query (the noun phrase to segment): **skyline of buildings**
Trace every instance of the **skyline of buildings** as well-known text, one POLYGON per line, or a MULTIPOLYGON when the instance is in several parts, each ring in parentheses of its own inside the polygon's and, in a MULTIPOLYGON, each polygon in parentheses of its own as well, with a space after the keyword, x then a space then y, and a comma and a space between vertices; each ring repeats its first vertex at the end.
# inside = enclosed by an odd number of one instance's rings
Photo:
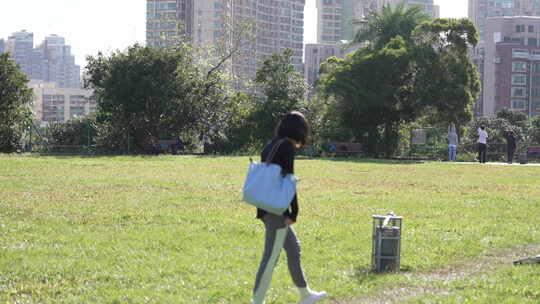
MULTIPOLYGON (((317 0, 319 43, 303 44, 305 0, 147 0, 147 45, 160 47, 169 45, 180 39, 191 41, 196 48, 208 50, 213 46, 229 47, 236 22, 252 21, 255 26, 253 31, 246 33, 255 36, 254 40, 244 40, 240 51, 226 68, 234 74, 247 78, 253 78, 262 61, 274 52, 280 52, 287 48, 294 49, 293 63, 297 71, 303 73, 307 82, 313 86, 318 76, 319 65, 331 56, 342 57, 346 54, 341 47, 345 40, 351 40, 359 27, 353 23, 385 5, 395 5, 401 0, 317 0)), ((469 16, 475 23, 482 38, 478 47, 471 51, 471 58, 477 65, 482 79, 482 91, 475 107, 476 116, 488 116, 505 107, 532 115, 538 113, 540 89, 534 81, 540 79, 535 73, 537 64, 540 28, 536 19, 527 19, 523 14, 540 15, 540 0, 469 0, 469 16), (525 66, 527 72, 525 85, 519 82, 524 79, 520 73, 508 68, 508 64, 514 65, 516 49, 529 53, 528 57, 519 58, 525 66)), ((5 39, 0 39, 0 52, 9 52, 29 78, 56 83, 57 88, 80 88, 80 67, 75 64, 70 45, 65 44, 65 39, 57 35, 48 35, 40 44, 34 46, 34 33, 23 30, 12 34, 5 39)), ((430 0, 409 0, 404 2, 406 6, 421 5, 426 13, 434 17, 439 16, 439 8, 430 0)))
POLYGON ((516 16, 540 16, 540 1, 536 0, 468 0, 468 16, 475 24, 479 33, 481 44, 486 37, 485 34, 485 28, 487 19, 493 17, 516 16))
POLYGON ((487 18, 485 26, 486 37, 484 45, 485 53, 485 58, 494 60, 484 60, 484 96, 483 113, 489 116, 504 108, 523 112, 530 116, 540 114, 540 17, 501 17, 487 18))
POLYGON ((14 62, 20 66, 21 72, 27 75, 29 81, 28 86, 33 92, 33 101, 31 108, 38 123, 63 122, 76 117, 82 117, 94 112, 96 108, 96 102, 93 96, 93 92, 81 88, 80 73, 80 67, 75 64, 75 59, 71 52, 71 46, 66 45, 64 38, 57 35, 46 36, 42 43, 34 47, 34 34, 25 30, 11 34, 6 40, 0 39, 0 53, 9 53, 14 62))
POLYGON ((232 61, 228 68, 239 81, 238 87, 243 87, 245 79, 253 79, 258 68, 262 65, 262 61, 275 52, 282 52, 288 48, 293 50, 292 63, 297 71, 302 72, 303 68, 304 12, 305 0, 190 0, 147 0, 147 45, 159 47, 169 46, 179 40, 186 40, 191 42, 195 48, 209 52, 209 55, 219 55, 228 49, 238 48, 238 52, 232 57, 232 61), (245 29, 245 24, 251 24, 251 28, 245 29))
MULTIPOLYGON (((528 73, 532 73, 537 60, 538 34, 540 30, 537 19, 527 17, 540 17, 540 1, 536 0, 469 0, 469 17, 474 23, 479 33, 480 39, 478 46, 470 51, 471 59, 476 65, 480 74, 482 84, 482 88, 474 108, 477 117, 484 116, 492 116, 504 107, 531 115, 538 113, 537 104, 539 100, 532 94, 537 92, 536 87, 532 80, 539 78, 535 75, 524 76, 527 80, 525 85, 515 79, 525 80, 522 76, 512 74, 512 69, 508 67, 518 58, 528 73), (520 57, 513 57, 521 53, 520 57)), ((519 74, 523 72, 514 71, 519 74)))
POLYGON ((34 47, 34 36, 32 32, 23 30, 14 33, 7 38, 3 51, 9 53, 11 57, 20 67, 22 72, 26 74, 30 80, 33 79, 49 82, 55 82, 58 87, 65 88, 81 88, 80 73, 80 66, 75 64, 75 58, 71 53, 71 46, 66 45, 64 38, 57 35, 50 35, 45 38, 42 43, 34 47))

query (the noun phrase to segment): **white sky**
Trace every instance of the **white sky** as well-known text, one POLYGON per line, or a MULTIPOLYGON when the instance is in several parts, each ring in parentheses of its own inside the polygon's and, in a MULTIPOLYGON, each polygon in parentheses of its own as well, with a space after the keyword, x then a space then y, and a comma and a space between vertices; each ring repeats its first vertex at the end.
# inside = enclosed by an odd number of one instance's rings
MULTIPOLYGON (((146 0, 28 0, 22 1, 0 0, 0 38, 6 39, 11 33, 24 29, 34 33, 34 43, 39 45, 46 35, 55 34, 66 38, 66 43, 72 46, 72 51, 75 55, 77 64, 84 66, 86 55, 96 55, 99 50, 105 53, 118 49, 123 49, 136 42, 144 43, 145 37, 146 0)), ((435 4, 441 5, 441 17, 467 17, 467 0, 435 0, 435 4)), ((315 0, 306 0, 305 29, 305 43, 311 43, 316 42, 316 17, 315 0)))

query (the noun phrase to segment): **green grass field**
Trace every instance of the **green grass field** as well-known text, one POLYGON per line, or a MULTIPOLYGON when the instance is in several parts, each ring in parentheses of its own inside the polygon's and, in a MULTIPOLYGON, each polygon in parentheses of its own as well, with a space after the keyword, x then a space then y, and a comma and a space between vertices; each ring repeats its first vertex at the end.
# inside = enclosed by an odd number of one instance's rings
MULTIPOLYGON (((255 210, 241 201, 241 189, 248 163, 248 157, 111 157, 89 158, 65 157, 0 156, 0 303, 248 303, 263 244, 263 225, 254 218, 255 210)), ((300 216, 295 228, 302 245, 304 267, 311 288, 328 291, 330 299, 323 303, 369 303, 385 299, 389 302, 436 303, 540 303, 540 265, 512 267, 511 260, 540 253, 540 167, 472 165, 439 163, 408 163, 321 159, 300 159, 295 163, 299 184, 300 216), (378 275, 370 272, 372 214, 386 214, 390 209, 404 217, 401 273, 378 275)), ((282 254, 266 303, 297 303, 297 293, 287 272, 286 257, 282 254)))

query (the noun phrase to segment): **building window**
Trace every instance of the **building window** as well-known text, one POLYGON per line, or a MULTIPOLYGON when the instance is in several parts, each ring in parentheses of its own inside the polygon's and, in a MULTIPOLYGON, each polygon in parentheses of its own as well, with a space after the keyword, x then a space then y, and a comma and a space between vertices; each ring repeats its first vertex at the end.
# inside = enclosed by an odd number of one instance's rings
POLYGON ((524 62, 513 62, 512 65, 512 72, 526 72, 526 63, 524 62))
POLYGON ((512 87, 511 96, 512 97, 526 97, 526 88, 522 87, 512 87))
POLYGON ((84 107, 78 106, 71 106, 70 109, 70 118, 76 118, 85 116, 85 111, 84 107))
POLYGON ((533 71, 536 73, 540 73, 540 63, 534 63, 533 67, 533 71))
POLYGON ((512 53, 513 58, 528 58, 529 54, 528 50, 524 49, 514 49, 513 48, 512 53))
POLYGON ((65 96, 63 95, 43 95, 43 121, 51 121, 64 122, 64 118, 65 96))
POLYGON ((525 100, 512 100, 511 103, 511 108, 514 109, 521 110, 525 109, 525 100))
POLYGON ((532 90, 531 94, 533 98, 540 98, 540 88, 532 88, 532 90))
POLYGON ((516 32, 519 33, 521 32, 525 32, 525 25, 516 25, 516 32))
POLYGON ((514 1, 512 0, 505 0, 501 1, 498 1, 500 2, 496 4, 497 7, 501 7, 502 5, 502 8, 513 8, 514 6, 514 1), (503 3, 500 3, 501 2, 503 3))
POLYGON ((527 77, 526 75, 520 74, 515 74, 513 75, 512 76, 512 85, 526 85, 527 77))
POLYGON ((531 46, 537 46, 538 42, 536 38, 528 38, 528 45, 531 46))
POLYGON ((528 32, 530 33, 534 33, 534 25, 528 25, 528 32))
POLYGON ((532 78, 532 85, 535 86, 540 86, 540 75, 533 75, 532 78))

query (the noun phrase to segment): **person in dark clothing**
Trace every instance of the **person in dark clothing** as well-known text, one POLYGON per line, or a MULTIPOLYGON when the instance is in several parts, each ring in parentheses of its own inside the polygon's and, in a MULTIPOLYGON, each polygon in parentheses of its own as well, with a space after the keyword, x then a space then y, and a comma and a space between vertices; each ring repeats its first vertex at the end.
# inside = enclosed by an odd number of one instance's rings
POLYGON ((507 160, 508 164, 512 164, 513 160, 513 158, 516 148, 516 140, 514 134, 512 130, 506 130, 505 135, 507 150, 507 160))
MULTIPOLYGON (((255 285, 253 291, 252 304, 263 304, 268 289, 271 281, 273 270, 278 260, 282 248, 286 251, 289 271, 293 281, 300 293, 302 304, 313 304, 326 297, 326 292, 315 292, 308 287, 302 268, 300 258, 300 244, 292 227, 297 220, 299 211, 297 195, 295 195, 288 209, 281 215, 276 215, 257 208, 257 217, 265 224, 265 242, 263 256, 256 277, 255 285)), ((310 131, 309 124, 302 113, 294 111, 285 115, 278 125, 274 139, 265 146, 261 154, 261 162, 268 161, 281 167, 283 176, 294 173, 294 161, 295 149, 306 145, 310 131), (277 149, 272 160, 267 160, 275 146, 277 149)))

